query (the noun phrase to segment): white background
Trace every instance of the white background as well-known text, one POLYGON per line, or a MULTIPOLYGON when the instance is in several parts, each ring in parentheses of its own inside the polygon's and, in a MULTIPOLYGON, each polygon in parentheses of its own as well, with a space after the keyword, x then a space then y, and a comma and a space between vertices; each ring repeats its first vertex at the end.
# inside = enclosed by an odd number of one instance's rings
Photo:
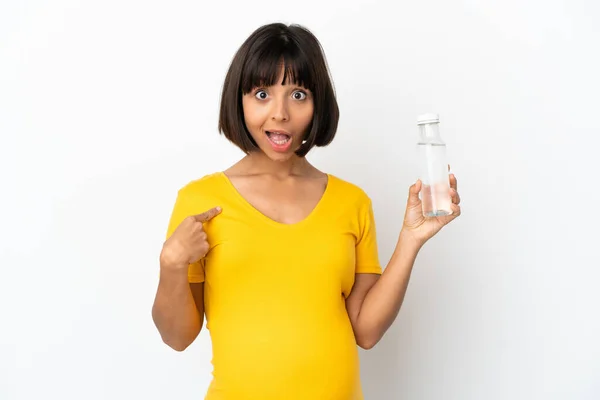
POLYGON ((225 168, 242 156, 216 129, 221 85, 231 58, 244 39, 258 26, 273 21, 304 24, 316 34, 325 49, 339 98, 342 118, 335 143, 308 155, 317 167, 362 186, 374 200, 382 262, 388 261, 400 228, 408 186, 416 180, 416 118, 419 113, 437 111, 463 201, 463 215, 427 244, 419 255, 401 314, 375 350, 361 351, 363 384, 367 399, 405 399, 409 400, 600 399, 600 262, 598 238, 600 188, 598 182, 600 5, 597 1, 377 1, 229 2, 112 0, 99 2, 3 0, 0 4, 0 233, 0 399, 151 399, 202 398, 210 380, 210 341, 206 331, 182 354, 164 346, 150 319, 158 275, 158 256, 177 189, 190 180, 225 168))

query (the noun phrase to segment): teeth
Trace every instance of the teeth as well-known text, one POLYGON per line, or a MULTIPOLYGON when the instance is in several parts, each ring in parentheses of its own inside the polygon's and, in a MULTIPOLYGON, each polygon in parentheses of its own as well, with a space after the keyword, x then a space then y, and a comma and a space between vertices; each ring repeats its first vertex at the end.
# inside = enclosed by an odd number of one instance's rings
POLYGON ((270 140, 274 143, 278 145, 283 145, 287 143, 291 138, 284 134, 274 133, 268 132, 268 136, 270 140), (278 137, 277 139, 274 137, 278 137))

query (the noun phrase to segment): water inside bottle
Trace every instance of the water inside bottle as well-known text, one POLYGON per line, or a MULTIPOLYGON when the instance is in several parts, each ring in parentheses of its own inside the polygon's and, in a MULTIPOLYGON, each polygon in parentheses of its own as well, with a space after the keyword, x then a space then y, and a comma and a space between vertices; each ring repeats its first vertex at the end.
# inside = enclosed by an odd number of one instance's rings
POLYGON ((423 214, 428 217, 443 216, 449 215, 452 213, 451 208, 451 200, 447 186, 443 184, 438 184, 434 185, 422 185, 421 197, 423 208, 423 214))
POLYGON ((452 214, 451 206, 452 202, 450 194, 448 167, 446 160, 446 148, 445 144, 419 143, 418 146, 421 154, 422 166, 421 179, 423 184, 421 192, 421 197, 423 212, 426 217, 444 216, 452 214))

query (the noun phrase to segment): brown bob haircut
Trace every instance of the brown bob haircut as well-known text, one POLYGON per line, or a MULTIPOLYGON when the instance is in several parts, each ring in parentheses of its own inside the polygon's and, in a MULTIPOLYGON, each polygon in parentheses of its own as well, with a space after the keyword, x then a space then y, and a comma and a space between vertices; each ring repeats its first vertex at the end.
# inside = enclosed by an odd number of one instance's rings
POLYGON ((312 121, 302 145, 295 153, 303 158, 313 146, 323 147, 331 143, 336 134, 339 117, 338 105, 322 47, 316 37, 307 29, 298 25, 286 25, 279 22, 262 26, 253 32, 235 54, 225 79, 221 99, 218 131, 247 154, 259 149, 248 131, 245 122, 241 97, 257 87, 274 85, 281 71, 282 62, 284 67, 282 85, 291 82, 309 90, 313 93, 314 113, 312 121))

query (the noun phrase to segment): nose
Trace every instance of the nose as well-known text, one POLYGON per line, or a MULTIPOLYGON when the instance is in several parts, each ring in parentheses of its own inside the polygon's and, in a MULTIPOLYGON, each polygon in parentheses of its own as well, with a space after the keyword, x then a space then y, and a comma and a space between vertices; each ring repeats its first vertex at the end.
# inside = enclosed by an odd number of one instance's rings
POLYGON ((285 121, 289 120, 289 113, 287 101, 286 99, 278 99, 272 102, 273 106, 271 119, 275 121, 285 121))

